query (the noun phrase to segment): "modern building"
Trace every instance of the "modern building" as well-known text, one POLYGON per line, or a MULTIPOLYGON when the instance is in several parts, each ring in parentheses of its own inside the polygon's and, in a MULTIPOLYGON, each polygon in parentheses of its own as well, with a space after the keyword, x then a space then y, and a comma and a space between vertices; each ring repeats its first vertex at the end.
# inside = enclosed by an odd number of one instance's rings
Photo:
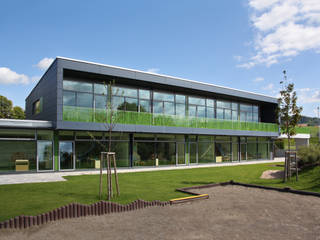
POLYGON ((100 152, 105 151, 108 141, 109 117, 112 113, 112 151, 116 152, 117 163, 118 167, 132 168, 170 165, 174 166, 209 163, 216 164, 224 162, 234 162, 273 159, 273 139, 279 136, 275 113, 277 102, 276 98, 244 91, 168 76, 72 59, 57 57, 26 99, 26 120, 0 120, 0 172, 33 171, 55 171, 85 169, 94 169, 99 167, 100 152))

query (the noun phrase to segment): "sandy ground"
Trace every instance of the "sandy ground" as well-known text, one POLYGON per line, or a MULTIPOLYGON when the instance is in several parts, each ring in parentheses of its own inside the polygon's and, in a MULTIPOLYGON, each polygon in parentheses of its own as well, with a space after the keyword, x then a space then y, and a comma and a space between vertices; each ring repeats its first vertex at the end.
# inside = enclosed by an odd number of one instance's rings
POLYGON ((203 189, 199 192, 211 194, 209 199, 171 206, 149 208, 132 212, 107 215, 96 217, 90 217, 75 219, 70 219, 47 224, 40 227, 35 227, 25 230, 0 230, 0 239, 75 239, 193 239, 290 239, 320 239, 320 198, 309 196, 304 196, 267 190, 256 189, 237 186, 226 186, 203 189))
POLYGON ((268 170, 264 171, 260 177, 260 178, 265 179, 276 179, 283 178, 284 174, 284 171, 282 170, 268 170))

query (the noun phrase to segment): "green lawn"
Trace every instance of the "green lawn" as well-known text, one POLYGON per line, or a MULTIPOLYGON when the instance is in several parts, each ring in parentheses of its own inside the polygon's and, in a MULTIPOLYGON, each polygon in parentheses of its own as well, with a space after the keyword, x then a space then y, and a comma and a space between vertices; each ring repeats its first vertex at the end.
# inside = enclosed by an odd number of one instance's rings
MULTIPOLYGON (((239 182, 257 184, 280 187, 288 186, 296 189, 320 192, 320 167, 308 170, 301 174, 299 183, 292 181, 285 184, 281 183, 281 180, 263 180, 259 179, 262 172, 269 169, 282 169, 278 167, 274 167, 275 163, 270 164, 261 164, 225 167, 188 169, 133 173, 125 173, 119 174, 121 196, 113 200, 122 203, 127 203, 137 199, 152 200, 168 200, 174 198, 186 196, 185 194, 175 191, 176 188, 199 185, 216 182, 228 181, 232 179, 239 182)), ((13 185, 0 185, 0 220, 4 220, 21 214, 28 215, 36 215, 53 209, 69 203, 75 202, 88 204, 98 201, 98 191, 99 175, 67 176, 68 181, 64 182, 42 183, 19 184, 13 185)))

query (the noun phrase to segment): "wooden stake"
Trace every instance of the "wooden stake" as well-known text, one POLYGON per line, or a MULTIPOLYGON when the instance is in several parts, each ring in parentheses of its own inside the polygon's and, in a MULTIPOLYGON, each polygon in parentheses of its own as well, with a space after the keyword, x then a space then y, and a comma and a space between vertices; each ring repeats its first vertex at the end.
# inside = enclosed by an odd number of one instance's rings
POLYGON ((111 173, 112 175, 111 170, 111 166, 109 154, 107 152, 107 182, 108 196, 108 200, 111 200, 112 196, 113 198, 112 193, 112 180, 111 173))
POLYGON ((296 164, 296 181, 298 181, 298 159, 296 155, 295 154, 296 164))
POLYGON ((116 184, 117 196, 120 196, 119 184, 118 181, 117 168, 116 164, 115 153, 112 153, 113 158, 114 170, 115 180, 116 184))
POLYGON ((284 182, 288 181, 287 180, 287 169, 288 171, 287 164, 288 157, 288 153, 286 150, 285 154, 285 158, 284 173, 284 182))
POLYGON ((100 160, 100 177, 99 192, 99 197, 100 201, 102 198, 102 177, 103 175, 102 176, 103 172, 102 170, 103 166, 103 161, 104 163, 103 158, 104 158, 103 153, 101 153, 100 160))

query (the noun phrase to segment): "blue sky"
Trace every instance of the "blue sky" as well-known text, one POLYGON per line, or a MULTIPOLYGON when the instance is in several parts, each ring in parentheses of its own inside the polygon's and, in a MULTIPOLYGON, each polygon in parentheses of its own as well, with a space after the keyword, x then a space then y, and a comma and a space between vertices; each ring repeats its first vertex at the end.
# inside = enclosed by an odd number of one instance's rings
POLYGON ((238 0, 212 1, 208 0, 160 1, 152 0, 120 1, 39 1, 32 0, 28 1, 2 0, 0 11, 0 94, 12 99, 15 105, 23 106, 25 99, 54 57, 61 56, 165 74, 269 95, 277 97, 283 69, 287 70, 288 79, 294 83, 299 97, 299 104, 304 107, 303 115, 316 116, 315 111, 320 102, 320 0, 238 0))

